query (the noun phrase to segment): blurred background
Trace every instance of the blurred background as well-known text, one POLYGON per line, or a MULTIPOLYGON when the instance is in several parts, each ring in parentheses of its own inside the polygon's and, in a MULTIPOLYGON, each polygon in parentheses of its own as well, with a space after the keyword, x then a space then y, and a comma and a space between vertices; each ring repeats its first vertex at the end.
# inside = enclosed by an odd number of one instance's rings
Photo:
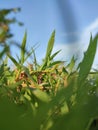
MULTIPOLYGON (((93 0, 95 1, 89 0, 38 0, 19 0, 15 1, 11 0, 0 0, 0 9, 2 9, 17 8, 17 7, 21 8, 21 12, 14 14, 16 13, 12 13, 8 16, 10 17, 14 17, 18 19, 20 21, 24 23, 24 26, 19 27, 17 24, 14 24, 10 25, 11 29, 11 31, 14 35, 13 39, 18 43, 21 44, 21 43, 25 30, 27 31, 27 48, 29 49, 35 45, 35 44, 39 44, 35 52, 38 60, 40 63, 43 58, 45 54, 47 46, 48 41, 53 30, 56 30, 55 44, 54 49, 53 51, 62 50, 59 55, 55 58, 66 61, 68 62, 74 54, 80 61, 82 57, 85 50, 86 50, 89 43, 89 39, 92 32, 93 37, 98 31, 98 0, 93 0)), ((14 46, 11 47, 11 52, 14 57, 16 57, 16 54, 19 53, 19 48, 14 46)), ((97 59, 98 55, 98 51, 95 58, 94 67, 97 66, 98 68, 98 63, 97 59)))

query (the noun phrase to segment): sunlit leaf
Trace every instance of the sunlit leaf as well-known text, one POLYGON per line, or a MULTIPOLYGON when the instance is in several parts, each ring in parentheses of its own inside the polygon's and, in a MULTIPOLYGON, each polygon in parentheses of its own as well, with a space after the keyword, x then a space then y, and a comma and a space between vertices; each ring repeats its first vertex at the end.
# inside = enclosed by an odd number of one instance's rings
POLYGON ((53 31, 48 43, 46 54, 44 61, 44 62, 41 67, 40 70, 42 70, 47 64, 52 52, 54 44, 55 36, 55 31, 53 31))
POLYGON ((48 102, 49 100, 49 96, 45 93, 38 89, 37 89, 33 91, 32 91, 35 96, 40 100, 44 102, 48 102))
POLYGON ((53 31, 49 40, 46 53, 45 59, 48 59, 46 58, 50 57, 51 53, 53 49, 55 37, 55 31, 53 31))
POLYGON ((10 55, 8 55, 8 56, 14 64, 15 66, 20 67, 20 65, 15 59, 15 58, 10 55))
POLYGON ((76 59, 73 57, 75 56, 73 56, 70 62, 67 66, 68 70, 70 71, 68 72, 72 72, 75 66, 76 59))
POLYGON ((27 33, 25 32, 24 36, 21 47, 21 64, 23 64, 25 60, 25 55, 26 49, 26 45, 27 33))
POLYGON ((50 57, 50 60, 54 60, 52 59, 62 50, 60 50, 56 52, 50 57))
POLYGON ((91 69, 94 59, 96 52, 97 47, 98 33, 94 38, 93 40, 91 35, 90 42, 90 43, 87 50, 84 55, 84 57, 82 61, 82 63, 81 61, 79 68, 80 66, 78 81, 79 84, 81 85, 84 81, 88 75, 91 69))

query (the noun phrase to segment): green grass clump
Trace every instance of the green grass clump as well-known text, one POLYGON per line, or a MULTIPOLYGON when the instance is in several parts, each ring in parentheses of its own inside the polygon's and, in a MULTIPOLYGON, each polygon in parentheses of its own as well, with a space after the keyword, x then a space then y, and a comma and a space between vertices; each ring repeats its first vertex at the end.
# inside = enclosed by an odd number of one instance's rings
POLYGON ((73 57, 68 65, 64 65, 64 61, 54 61, 54 57, 60 52, 60 50, 52 54, 54 44, 55 34, 55 30, 51 36, 49 40, 47 48, 45 58, 40 66, 37 62, 34 49, 31 49, 31 51, 27 52, 26 47, 26 42, 27 34, 25 33, 20 49, 20 56, 17 60, 12 56, 8 52, 10 46, 5 46, 3 50, 0 53, 0 94, 0 129, 5 130, 46 130, 60 130, 58 129, 67 130, 98 130, 98 70, 90 71, 92 66, 96 52, 97 46, 98 34, 94 38, 90 37, 90 43, 87 50, 84 55, 83 59, 76 69, 75 65, 76 61, 74 57, 73 57), (25 67, 25 63, 32 53, 34 57, 34 63, 26 65, 25 67), (8 58, 12 61, 15 66, 14 70, 8 66, 8 58), (5 55, 5 59, 2 57, 5 55))

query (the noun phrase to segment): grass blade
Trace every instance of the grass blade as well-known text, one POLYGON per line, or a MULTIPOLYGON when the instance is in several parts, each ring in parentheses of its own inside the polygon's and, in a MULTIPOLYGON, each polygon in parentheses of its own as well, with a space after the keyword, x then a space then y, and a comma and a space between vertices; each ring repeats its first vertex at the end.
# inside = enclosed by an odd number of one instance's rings
POLYGON ((54 60, 52 59, 62 50, 60 50, 56 52, 50 57, 50 60, 54 60))
POLYGON ((55 36, 55 31, 53 31, 48 43, 46 54, 44 61, 44 62, 41 67, 40 70, 44 69, 44 68, 47 64, 49 61, 49 59, 51 55, 51 53, 53 49, 55 36))
POLYGON ((70 62, 67 66, 68 69, 70 73, 72 72, 75 66, 76 60, 74 56, 73 56, 70 62))
POLYGON ((8 55, 8 56, 12 62, 13 62, 15 66, 19 67, 20 66, 19 63, 14 59, 16 58, 14 58, 10 55, 8 55))
POLYGON ((94 38, 93 40, 91 35, 90 42, 90 43, 87 50, 84 55, 84 57, 81 63, 80 64, 79 68, 80 68, 79 72, 78 83, 81 85, 88 75, 91 69, 94 59, 96 52, 97 47, 98 33, 94 38))
POLYGON ((24 36, 21 47, 21 64, 23 64, 25 60, 25 49, 26 45, 27 33, 25 32, 24 36))
POLYGON ((51 54, 54 44, 55 35, 55 31, 53 31, 48 43, 46 54, 45 59, 47 59, 51 54))
POLYGON ((53 67, 54 65, 58 65, 59 63, 59 65, 65 62, 63 61, 55 61, 49 65, 49 67, 53 67))

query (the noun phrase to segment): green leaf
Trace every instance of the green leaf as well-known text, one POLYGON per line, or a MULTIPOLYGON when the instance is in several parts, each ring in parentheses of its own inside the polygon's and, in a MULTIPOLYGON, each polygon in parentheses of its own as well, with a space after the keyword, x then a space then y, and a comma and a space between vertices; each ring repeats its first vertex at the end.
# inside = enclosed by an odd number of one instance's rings
POLYGON ((72 108, 68 113, 64 115, 57 118, 56 122, 54 122, 54 123, 50 130, 53 130, 60 129, 62 125, 62 130, 73 130, 71 129, 76 130, 89 130, 90 124, 91 124, 90 122, 92 118, 98 117, 98 97, 94 96, 86 96, 85 100, 86 101, 82 100, 82 96, 80 101, 81 102, 79 102, 74 106, 72 108))
POLYGON ((73 57, 75 56, 73 56, 70 63, 67 65, 67 67, 70 72, 70 74, 73 70, 75 66, 76 59, 73 57))
POLYGON ((21 85, 23 81, 21 80, 17 82, 6 86, 6 88, 12 89, 17 88, 17 86, 21 85))
POLYGON ((60 50, 56 52, 50 57, 50 60, 54 60, 52 59, 62 50, 60 50))
POLYGON ((50 57, 54 44, 55 36, 55 31, 53 31, 48 43, 46 54, 45 58, 46 60, 49 56, 50 57))
POLYGON ((20 67, 20 64, 14 59, 16 58, 14 58, 10 55, 8 53, 8 56, 14 64, 15 66, 20 67))
POLYGON ((41 101, 44 102, 49 102, 49 97, 47 93, 40 91, 42 90, 37 89, 31 92, 41 101))
POLYGON ((29 51, 25 58, 25 62, 32 54, 33 52, 34 54, 34 52, 33 48, 30 52, 29 51))
POLYGON ((3 16, 5 16, 9 14, 11 11, 12 13, 12 9, 2 9, 4 10, 0 10, 0 14, 3 16))
POLYGON ((82 63, 81 61, 79 68, 80 66, 78 81, 79 85, 81 85, 87 77, 91 69, 94 59, 96 52, 97 47, 98 33, 94 38, 93 40, 91 35, 90 42, 90 43, 87 50, 84 55, 84 57, 82 61, 82 63))
POLYGON ((44 61, 44 62, 41 67, 40 70, 43 70, 45 66, 46 66, 49 61, 53 48, 54 44, 55 36, 55 31, 53 31, 48 43, 46 54, 44 61))
POLYGON ((1 51, 3 52, 0 52, 0 60, 6 52, 7 50, 7 48, 5 48, 1 51))
POLYGON ((49 67, 53 67, 52 66, 64 63, 64 61, 55 61, 49 65, 49 67))
POLYGON ((33 129, 33 125, 34 125, 32 121, 33 118, 32 109, 30 105, 28 105, 28 107, 25 105, 17 105, 9 100, 8 98, 3 96, 4 97, 0 98, 0 123, 1 121, 0 125, 0 129, 3 130, 27 130, 27 129, 31 130, 33 129))
POLYGON ((27 33, 25 32, 24 36, 21 47, 21 64, 23 64, 25 60, 25 54, 26 50, 24 49, 26 49, 26 45, 27 33))

